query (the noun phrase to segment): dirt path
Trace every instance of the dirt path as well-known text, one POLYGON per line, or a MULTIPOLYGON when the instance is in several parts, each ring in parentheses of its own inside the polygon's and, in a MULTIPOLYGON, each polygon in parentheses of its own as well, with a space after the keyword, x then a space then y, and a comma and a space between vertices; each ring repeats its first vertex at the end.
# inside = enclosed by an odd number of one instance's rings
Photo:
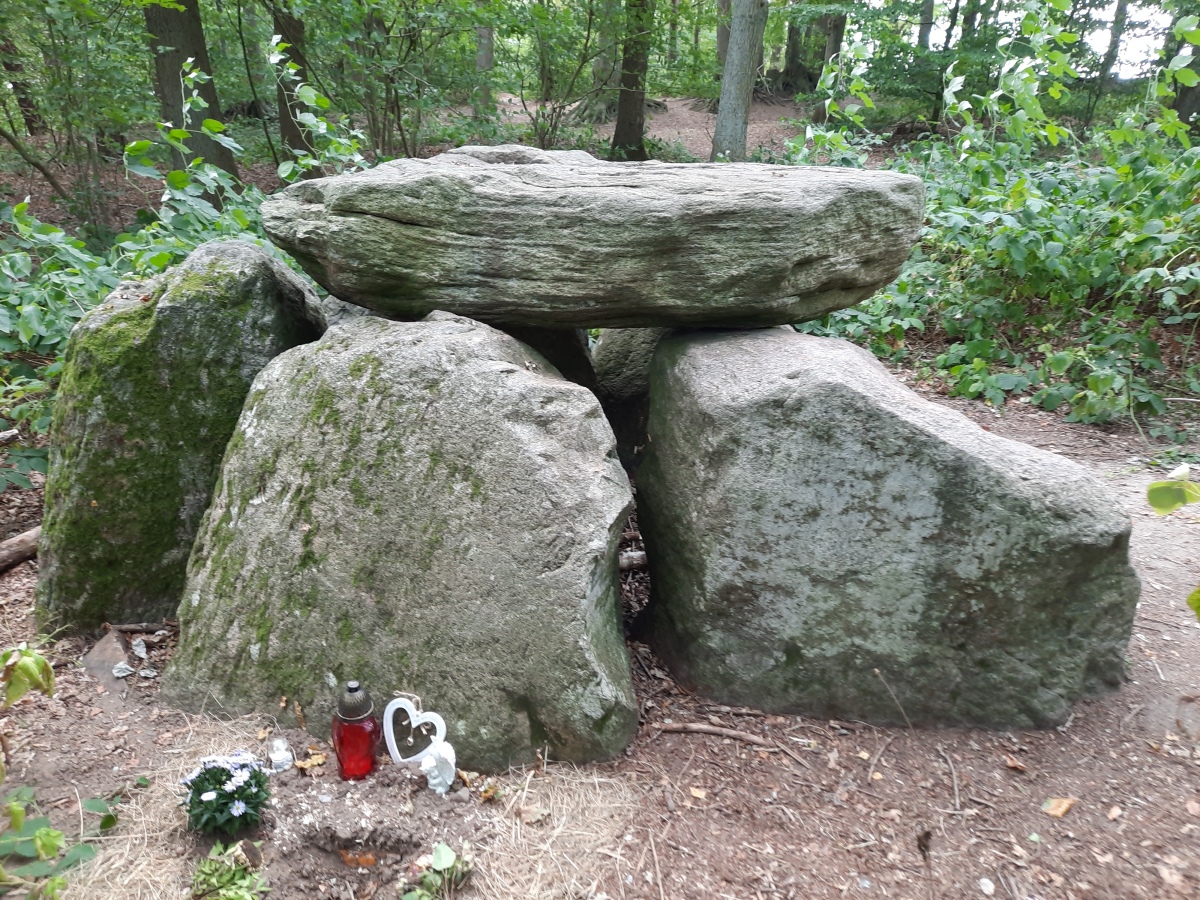
MULTIPOLYGON (((979 404, 950 402, 991 431, 1072 457, 1108 482, 1134 518, 1133 554, 1144 588, 1129 654, 1131 682, 1118 693, 1080 703, 1068 725, 1049 731, 918 730, 775 716, 715 706, 677 689, 646 647, 632 645, 645 724, 622 760, 579 769, 559 765, 507 775, 499 802, 437 800, 395 774, 350 797, 334 774, 276 783, 281 815, 291 822, 291 810, 322 810, 322 795, 355 809, 418 800, 408 824, 392 826, 392 853, 380 853, 378 867, 347 867, 331 850, 338 836, 317 823, 298 844, 287 828, 265 833, 273 899, 390 897, 406 861, 439 838, 477 842, 480 872, 463 897, 500 898, 844 898, 1152 898, 1200 896, 1200 707, 1184 698, 1200 695, 1200 627, 1182 600, 1200 580, 1200 517, 1185 511, 1160 519, 1144 506, 1144 487, 1162 472, 1145 466, 1147 451, 1134 434, 1109 434, 1019 406, 1002 418, 979 404), (768 749, 719 736, 662 732, 666 722, 716 724, 759 737, 768 749), (1041 810, 1050 798, 1076 798, 1061 820, 1041 810), (918 836, 929 832, 929 867, 918 850, 918 836)), ((64 640, 53 651, 61 672, 58 698, 23 700, 0 724, 14 748, 7 788, 32 783, 59 827, 79 829, 78 795, 105 793, 146 774, 152 787, 130 792, 116 836, 107 840, 100 858, 76 874, 69 898, 183 898, 194 859, 205 848, 183 832, 174 794, 176 774, 216 747, 255 746, 261 721, 220 722, 159 707, 152 678, 136 685, 123 698, 86 679, 72 666, 84 647, 64 640)), ((0 640, 18 640, 34 634, 30 608, 36 564, 28 563, 0 577, 0 640)), ((29 498, 8 497, 6 508, 26 510, 29 498)))

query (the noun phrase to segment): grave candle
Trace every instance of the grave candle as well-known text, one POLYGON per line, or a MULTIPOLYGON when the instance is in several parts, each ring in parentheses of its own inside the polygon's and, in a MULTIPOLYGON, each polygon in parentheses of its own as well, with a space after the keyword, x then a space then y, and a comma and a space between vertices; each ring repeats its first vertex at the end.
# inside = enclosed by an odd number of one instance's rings
POLYGON ((332 738, 340 775, 343 780, 361 780, 373 771, 381 731, 379 721, 373 714, 373 703, 368 692, 356 681, 349 681, 339 699, 338 706, 332 722, 332 738))

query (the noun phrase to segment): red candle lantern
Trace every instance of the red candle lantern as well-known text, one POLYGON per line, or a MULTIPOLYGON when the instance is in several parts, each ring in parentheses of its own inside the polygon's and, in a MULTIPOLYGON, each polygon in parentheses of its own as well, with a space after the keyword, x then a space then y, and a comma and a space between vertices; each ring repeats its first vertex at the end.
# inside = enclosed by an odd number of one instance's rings
POLYGON ((332 722, 332 739, 341 778, 348 781, 363 779, 373 771, 381 733, 380 723, 373 713, 373 703, 368 692, 356 681, 349 681, 339 699, 338 706, 332 722))

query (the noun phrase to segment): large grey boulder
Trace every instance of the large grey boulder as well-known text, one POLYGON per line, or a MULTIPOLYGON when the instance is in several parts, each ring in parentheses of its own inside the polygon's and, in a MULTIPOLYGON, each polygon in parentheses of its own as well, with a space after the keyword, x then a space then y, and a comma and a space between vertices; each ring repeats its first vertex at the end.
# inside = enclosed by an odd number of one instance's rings
POLYGON ((281 694, 302 704, 310 729, 327 732, 339 682, 358 678, 382 701, 396 690, 414 692, 445 717, 461 765, 487 771, 531 761, 545 744, 554 759, 589 760, 619 753, 636 727, 637 712, 618 613, 616 547, 632 494, 615 456, 612 434, 592 393, 567 381, 519 342, 481 323, 438 312, 418 323, 397 323, 367 316, 330 329, 322 340, 278 357, 257 379, 224 462, 221 483, 194 549, 180 615, 181 640, 162 687, 170 700, 193 710, 217 699, 227 711, 277 713, 281 694))
POLYGON ((441 308, 487 322, 547 327, 767 325, 803 321, 858 302, 895 278, 917 237, 924 213, 924 190, 918 178, 893 172, 748 164, 609 163, 581 154, 504 147, 465 149, 426 160, 402 159, 363 172, 298 182, 262 204, 263 225, 272 240, 292 254, 310 275, 337 297, 403 319, 441 308))
POLYGON ((636 473, 645 443, 646 425, 649 409, 649 372, 655 349, 662 338, 674 332, 668 328, 607 328, 601 330, 592 350, 591 356, 595 377, 595 392, 613 428, 621 461, 631 475, 636 473))
POLYGON ((683 682, 722 702, 750 704, 766 710, 900 722, 904 711, 913 722, 1018 727, 1062 722, 1076 697, 1118 685, 1140 588, 1128 558, 1129 520, 1102 485, 1073 461, 989 434, 952 410, 923 401, 895 381, 869 353, 845 342, 771 330, 671 336, 658 345, 651 368, 649 438, 638 477, 638 517, 649 555, 658 650, 683 682))
POLYGON ((319 337, 326 326, 312 290, 281 263, 253 244, 232 241, 209 243, 194 251, 183 263, 151 282, 123 284, 73 329, 54 409, 39 563, 38 608, 44 619, 88 629, 107 621, 151 621, 174 613, 180 600, 189 552, 217 476, 220 461, 253 379, 270 359, 287 349, 319 337))

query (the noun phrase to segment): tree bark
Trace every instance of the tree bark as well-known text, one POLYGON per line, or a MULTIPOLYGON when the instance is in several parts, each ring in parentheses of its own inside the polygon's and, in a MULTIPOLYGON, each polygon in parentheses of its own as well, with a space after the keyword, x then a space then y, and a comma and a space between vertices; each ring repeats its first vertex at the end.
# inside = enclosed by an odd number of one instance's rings
MULTIPOLYGON (((1200 121, 1197 116, 1200 111, 1200 85, 1188 87, 1180 85, 1176 90, 1176 95, 1171 105, 1178 115, 1180 120, 1195 127, 1200 121)), ((1194 58, 1189 68, 1200 74, 1200 59, 1194 58)))
POLYGON ((980 7, 979 0, 968 0, 964 12, 962 31, 962 40, 966 41, 974 37, 977 29, 980 7))
POLYGON ((41 531, 41 525, 0 543, 0 572, 4 572, 16 565, 33 558, 37 555, 37 546, 41 531))
POLYGON ((934 0, 923 0, 922 5, 918 36, 918 47, 925 50, 929 50, 932 29, 934 24, 934 0))
POLYGON ((1121 42, 1128 18, 1128 0, 1117 0, 1114 16, 1109 33, 1109 43, 1102 61, 1097 83, 1097 96, 1101 95, 1111 81, 1113 70, 1118 60, 1121 42))
POLYGON ((281 5, 272 4, 271 9, 274 32, 289 46, 285 51, 290 62, 297 67, 291 71, 291 80, 277 77, 277 101, 279 109, 279 133, 285 152, 293 158, 304 153, 312 153, 313 147, 308 134, 301 126, 296 116, 304 110, 299 107, 295 94, 295 85, 308 81, 308 68, 305 52, 305 27, 303 22, 281 5))
POLYGON ((722 87, 710 159, 715 161, 721 155, 730 160, 745 159, 748 120, 757 70, 757 62, 769 11, 767 0, 734 0, 728 52, 722 78, 722 87))
POLYGON ((494 27, 481 25, 476 27, 476 53, 475 66, 477 81, 475 112, 477 119, 486 116, 492 104, 489 80, 491 72, 494 67, 494 27))
POLYGON ((717 0, 718 20, 716 35, 716 51, 718 61, 723 70, 726 62, 730 37, 730 30, 731 0, 717 0))
POLYGON ((949 21, 943 46, 943 51, 948 51, 952 45, 953 33, 958 23, 958 19, 960 10, 960 0, 954 0, 953 4, 950 11, 949 21))
POLYGON ((654 13, 653 0, 626 0, 626 32, 616 122, 611 147, 611 155, 613 159, 648 160, 644 144, 645 110, 645 81, 648 68, 654 13))
POLYGON ((8 75, 8 80, 27 131, 30 136, 36 136, 45 132, 45 123, 38 108, 29 85, 22 77, 24 71, 16 45, 10 39, 0 38, 0 64, 8 75))
POLYGON ((827 65, 831 59, 841 51, 847 20, 845 13, 827 17, 826 42, 824 53, 824 61, 827 65))
MULTIPOLYGON (((202 158, 237 177, 237 168, 232 151, 199 132, 200 121, 184 121, 184 90, 181 80, 181 70, 186 60, 191 58, 198 69, 212 76, 212 68, 209 59, 197 0, 175 0, 182 9, 170 9, 152 3, 144 7, 145 21, 155 65, 155 84, 164 120, 179 128, 195 129, 186 143, 190 151, 190 160, 185 160, 179 152, 172 151, 176 168, 183 168, 191 159, 202 158)), ((208 105, 194 119, 211 118, 220 121, 222 117, 214 80, 198 86, 199 97, 208 105)))

